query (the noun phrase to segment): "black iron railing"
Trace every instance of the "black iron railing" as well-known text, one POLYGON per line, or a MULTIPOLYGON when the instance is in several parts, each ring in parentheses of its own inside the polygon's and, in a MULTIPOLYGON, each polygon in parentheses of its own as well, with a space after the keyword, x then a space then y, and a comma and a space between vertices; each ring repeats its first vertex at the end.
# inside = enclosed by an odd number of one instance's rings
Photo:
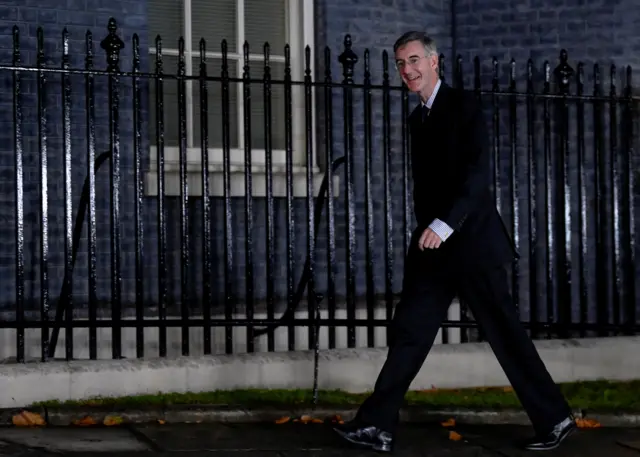
MULTIPOLYGON (((179 354, 232 352, 238 343, 247 351, 276 350, 281 338, 287 350, 319 348, 319 333, 326 330, 326 348, 339 346, 339 331, 346 326, 346 347, 356 347, 359 328, 366 328, 363 346, 385 345, 375 330, 387 326, 401 287, 403 258, 412 228, 407 119, 414 102, 390 71, 389 54, 382 51, 382 81, 377 84, 371 50, 364 50, 362 83, 357 83, 358 58, 347 35, 340 57, 342 82, 334 82, 332 52, 327 48, 317 60, 308 46, 297 58, 287 45, 283 62, 272 60, 268 43, 253 58, 247 42, 242 49, 242 65, 233 63, 226 42, 212 55, 201 40, 196 71, 186 74, 190 58, 181 39, 176 56, 163 54, 163 41, 158 37, 152 59, 146 59, 137 34, 131 41, 131 69, 122 69, 127 46, 118 36, 115 19, 101 45, 108 57, 105 71, 96 63, 91 32, 86 34, 83 69, 75 65, 68 32, 63 30, 60 63, 51 66, 42 29, 37 30, 35 62, 29 61, 19 29, 14 27, 13 63, 0 65, 0 77, 13 80, 12 145, 1 152, 13 160, 11 186, 15 231, 4 230, 3 241, 15 257, 15 267, 2 281, 15 287, 15 299, 4 298, 2 329, 16 329, 16 357, 19 362, 37 354, 43 361, 55 356, 60 332, 64 328, 64 358, 78 357, 78 332, 86 329, 90 359, 108 344, 113 358, 123 357, 123 340, 134 339, 136 356, 170 356, 172 327, 180 328, 179 354), (171 151, 177 151, 178 189, 171 192, 167 173, 171 151), (26 333, 39 328, 39 349, 35 351, 26 333), (302 345, 297 344, 296 330, 312 328, 302 345), (111 329, 111 342, 100 341, 99 329, 111 329), (237 171, 232 160, 237 149, 243 167, 237 171), (293 80, 295 65, 302 69, 302 81, 293 80), (197 350, 193 346, 195 331, 202 331, 197 350), (155 352, 146 350, 151 329, 155 352), (225 335, 219 350, 214 342, 219 334, 225 335), (317 161, 322 164, 323 179, 318 179, 317 161), (144 183, 155 168, 155 180, 144 183)), ((485 68, 477 57, 472 74, 464 73, 458 58, 452 76, 453 85, 473 90, 486 106, 488 132, 493 142, 493 167, 496 201, 523 257, 511 269, 514 299, 525 324, 537 339, 633 334, 638 331, 636 288, 636 178, 634 125, 638 100, 633 93, 630 68, 626 66, 621 90, 616 66, 610 66, 606 91, 598 64, 589 73, 581 62, 573 69, 564 50, 555 71, 544 61, 539 78, 532 60, 523 68, 510 61, 504 73, 495 59, 485 68), (518 87, 517 72, 525 70, 524 88, 518 87)), ((444 328, 463 328, 461 341, 483 339, 463 304, 460 320, 445 321, 444 328)), ((448 80, 441 55, 440 76, 448 80)))

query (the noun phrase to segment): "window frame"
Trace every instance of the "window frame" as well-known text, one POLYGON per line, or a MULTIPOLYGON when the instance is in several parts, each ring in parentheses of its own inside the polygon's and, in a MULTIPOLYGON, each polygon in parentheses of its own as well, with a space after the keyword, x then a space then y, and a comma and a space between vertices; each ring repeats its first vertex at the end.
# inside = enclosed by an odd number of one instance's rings
MULTIPOLYGON (((315 80, 315 29, 314 0, 286 0, 286 21, 285 42, 289 44, 291 56, 291 76, 293 81, 304 80, 305 60, 305 47, 309 45, 311 52, 311 76, 315 80)), ((304 86, 294 85, 292 89, 292 147, 294 196, 306 196, 306 172, 308 164, 313 168, 316 193, 320 183, 317 153, 316 129, 312 128, 313 163, 307 164, 306 150, 304 86)), ((198 80, 187 80, 186 85, 187 160, 188 187, 190 196, 202 196, 202 147, 193 143, 195 124, 194 108, 198 80)), ((231 196, 244 196, 244 124, 243 83, 233 84, 237 92, 236 110, 237 116, 238 146, 230 149, 231 196)), ((180 182, 180 147, 164 145, 165 179, 165 196, 179 196, 181 191, 180 182)), ((200 57, 200 49, 193 49, 191 0, 182 0, 185 52, 186 73, 191 76, 200 70, 194 66, 194 60, 200 57)), ((245 39, 244 16, 244 0, 236 0, 236 49, 229 49, 228 55, 230 66, 235 64, 239 78, 243 72, 244 58, 243 46, 245 39)), ((223 173, 223 148, 208 147, 209 160, 210 196, 223 196, 222 179, 215 179, 223 173)), ((263 196, 267 193, 264 185, 266 169, 265 149, 252 148, 253 196, 263 196)), ((286 167, 286 151, 282 149, 272 149, 272 160, 274 196, 285 196, 284 175, 286 167)), ((145 195, 157 196, 158 171, 155 138, 149 138, 150 166, 145 176, 145 195)), ((284 63, 283 50, 273 50, 270 61, 284 63)), ((314 86, 312 90, 312 111, 314 128, 316 124, 316 91, 314 86)), ((177 47, 163 47, 163 56, 179 56, 177 47)), ((264 61, 264 54, 249 52, 251 61, 264 61)), ((207 51, 207 58, 222 59, 222 53, 218 51, 207 51)), ((149 46, 148 56, 155 56, 155 46, 149 46)))

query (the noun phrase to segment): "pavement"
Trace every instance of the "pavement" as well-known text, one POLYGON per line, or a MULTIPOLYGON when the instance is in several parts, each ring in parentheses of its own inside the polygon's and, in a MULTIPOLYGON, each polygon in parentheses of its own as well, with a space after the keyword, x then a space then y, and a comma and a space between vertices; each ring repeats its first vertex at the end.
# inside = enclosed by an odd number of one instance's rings
MULTIPOLYGON (((53 456, 102 457, 151 457, 161 453, 169 457, 206 456, 260 457, 315 457, 368 456, 377 455, 370 451, 357 449, 342 442, 331 429, 330 424, 290 423, 285 424, 261 423, 153 424, 106 427, 54 427, 26 428, 12 427, 0 428, 0 457, 49 457, 53 456)), ((535 454, 517 450, 509 443, 531 433, 530 427, 514 425, 456 425, 455 430, 462 438, 456 441, 449 438, 450 429, 435 425, 403 424, 397 434, 395 456, 418 457, 517 457, 535 454)), ((640 428, 603 427, 590 429, 581 429, 573 435, 559 449, 542 454, 551 457, 640 457, 640 428)))

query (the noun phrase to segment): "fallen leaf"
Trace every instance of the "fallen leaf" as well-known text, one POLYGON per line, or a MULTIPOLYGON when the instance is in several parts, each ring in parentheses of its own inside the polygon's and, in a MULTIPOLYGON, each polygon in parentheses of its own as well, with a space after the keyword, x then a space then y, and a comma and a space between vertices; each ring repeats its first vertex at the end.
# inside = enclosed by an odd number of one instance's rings
POLYGON ((74 425, 81 426, 85 426, 96 425, 96 421, 90 416, 84 416, 83 418, 75 420, 71 423, 74 425))
POLYGON ((283 424, 288 422, 292 419, 288 416, 283 416, 275 421, 276 424, 283 424))
POLYGON ((167 424, 166 423, 166 421, 161 419, 158 419, 157 422, 161 425, 167 424))
POLYGON ((449 439, 452 441, 458 441, 462 439, 462 436, 458 433, 454 431, 450 431, 449 434, 449 439))
POLYGON ((339 415, 335 415, 331 418, 331 422, 341 422, 342 420, 341 416, 339 415))
POLYGON ((312 423, 324 423, 324 420, 316 418, 314 418, 313 420, 312 418, 312 423))
POLYGON ((576 421, 576 425, 580 428, 600 428, 602 425, 597 421, 593 419, 589 419, 577 418, 576 421))
POLYGON ((104 418, 103 424, 106 426, 114 426, 121 425, 123 422, 123 418, 119 416, 108 416, 104 418))
POLYGON ((42 426, 45 425, 45 421, 40 414, 34 413, 27 411, 23 411, 16 415, 12 417, 12 421, 15 426, 22 427, 42 426))
POLYGON ((451 418, 441 423, 442 426, 445 427, 454 427, 455 425, 455 419, 453 418, 451 418))

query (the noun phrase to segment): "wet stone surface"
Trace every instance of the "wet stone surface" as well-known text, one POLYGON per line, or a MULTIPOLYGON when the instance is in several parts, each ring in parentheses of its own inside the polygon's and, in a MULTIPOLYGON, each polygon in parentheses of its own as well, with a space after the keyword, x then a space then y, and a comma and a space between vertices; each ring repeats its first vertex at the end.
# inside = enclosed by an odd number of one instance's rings
MULTIPOLYGON (((162 453, 170 457, 204 456, 267 457, 372 456, 376 454, 366 449, 359 449, 342 441, 331 429, 330 424, 232 424, 156 424, 131 427, 49 428, 25 429, 10 428, 0 429, 0 457, 8 456, 15 457, 82 456, 149 457, 162 453)), ((517 440, 529 436, 532 428, 524 426, 473 426, 457 425, 455 429, 463 438, 458 441, 449 440, 449 429, 433 425, 404 424, 398 431, 394 456, 407 457, 517 457, 540 454, 520 451, 511 444, 517 440)), ((559 449, 543 453, 549 457, 640 457, 640 429, 601 428, 577 431, 559 449)))
MULTIPOLYGON (((168 452, 185 451, 233 451, 233 455, 267 455, 294 456, 303 455, 344 456, 372 455, 371 451, 360 449, 343 442, 333 431, 329 424, 302 424, 291 423, 280 425, 265 424, 260 426, 245 424, 188 424, 172 426, 169 430, 166 426, 157 425, 137 427, 138 432, 146 436, 154 448, 168 452)), ((452 455, 464 457, 469 456, 492 455, 486 452, 479 446, 461 441, 457 442, 449 440, 447 430, 433 426, 405 426, 399 431, 394 455, 407 456, 439 456, 452 455)))

